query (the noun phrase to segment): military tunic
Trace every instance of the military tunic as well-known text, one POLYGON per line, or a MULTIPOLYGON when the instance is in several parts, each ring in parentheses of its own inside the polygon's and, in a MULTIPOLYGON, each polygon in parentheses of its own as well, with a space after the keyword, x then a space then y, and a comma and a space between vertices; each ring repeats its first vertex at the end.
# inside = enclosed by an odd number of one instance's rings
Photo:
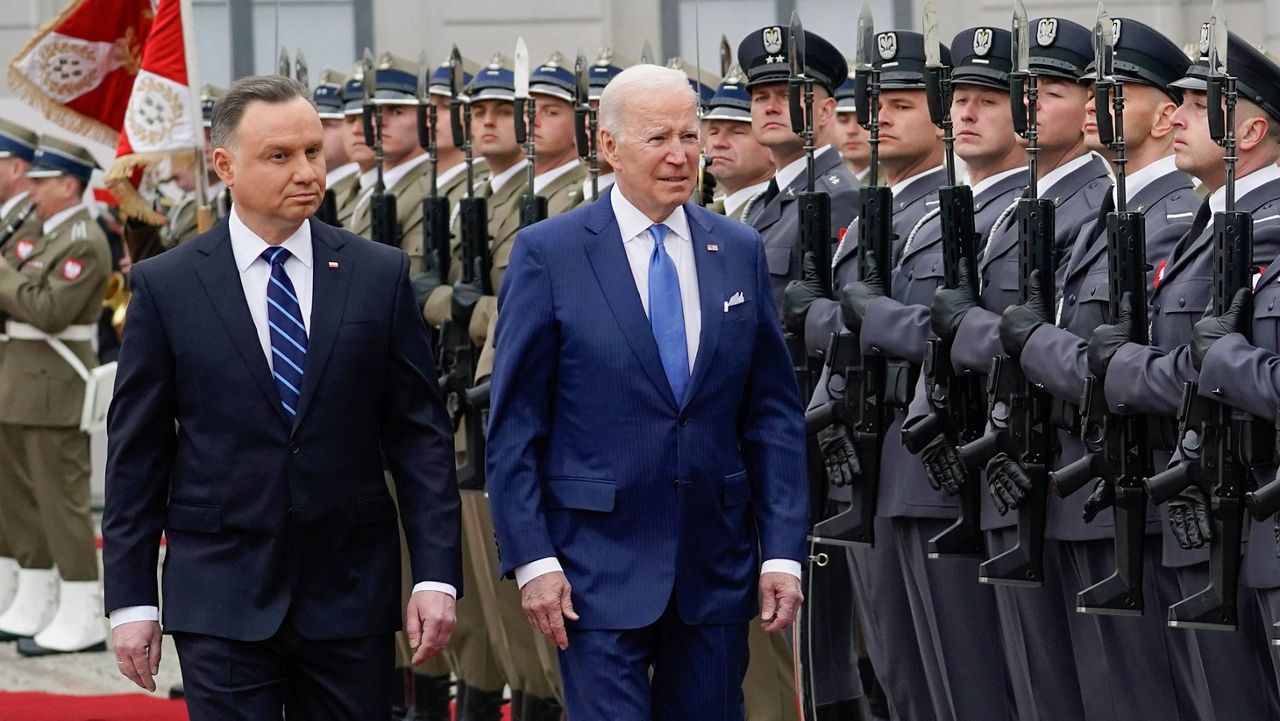
MULTIPOLYGON (((410 256, 410 276, 417 275, 421 270, 422 244, 422 200, 428 195, 430 188, 430 164, 425 153, 406 161, 407 169, 387 187, 387 191, 396 199, 396 225, 399 234, 395 244, 410 256)), ((371 239, 372 225, 371 198, 372 192, 371 187, 361 191, 351 217, 349 229, 356 234, 371 239)))

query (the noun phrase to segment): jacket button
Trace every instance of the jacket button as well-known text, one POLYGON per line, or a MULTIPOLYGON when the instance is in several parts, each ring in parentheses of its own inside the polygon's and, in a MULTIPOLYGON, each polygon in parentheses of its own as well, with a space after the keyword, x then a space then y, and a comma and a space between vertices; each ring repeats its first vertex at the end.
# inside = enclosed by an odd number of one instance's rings
POLYGON ((1273 298, 1269 301, 1268 306, 1268 310, 1272 310, 1274 308, 1275 302, 1274 298, 1273 298))
POLYGON ((1074 294, 1073 294, 1068 297, 1068 301, 1067 301, 1069 305, 1073 305, 1076 303, 1077 299, 1076 295, 1074 294))
POLYGON ((688 425, 688 418, 685 416, 681 416, 679 419, 679 424, 683 427, 688 425))
POLYGON ((300 447, 295 444, 294 445, 290 445, 289 450, 291 454, 295 455, 299 454, 301 450, 300 447))
POLYGON ((1183 297, 1178 300, 1179 307, 1185 307, 1186 301, 1185 302, 1185 297, 1183 297))

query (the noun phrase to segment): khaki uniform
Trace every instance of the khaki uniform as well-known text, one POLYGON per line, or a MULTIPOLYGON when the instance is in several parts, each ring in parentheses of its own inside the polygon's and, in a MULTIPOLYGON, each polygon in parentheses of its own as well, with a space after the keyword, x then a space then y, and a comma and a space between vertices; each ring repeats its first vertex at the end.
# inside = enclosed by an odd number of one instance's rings
MULTIPOLYGON (((410 257, 410 276, 416 275, 421 272, 422 242, 422 224, 423 220, 422 201, 430 193, 430 162, 423 160, 387 190, 395 197, 397 225, 400 234, 399 245, 410 257)), ((372 214, 371 210, 370 193, 367 189, 360 194, 350 220, 349 230, 367 238, 371 237, 372 214)))
POLYGON ((331 185, 328 189, 333 191, 335 197, 338 223, 343 228, 349 227, 350 219, 354 212, 359 193, 359 177, 361 173, 357 171, 331 185))
POLYGON ((172 248, 199 235, 197 214, 198 206, 195 195, 191 193, 186 193, 177 204, 170 210, 168 222, 162 234, 162 242, 166 248, 172 248))
MULTIPOLYGON (((6 264, 15 265, 18 261, 18 248, 34 247, 41 234, 41 222, 31 206, 31 201, 28 199, 17 203, 6 216, 0 217, 0 234, 4 234, 10 226, 25 215, 23 221, 17 224, 13 231, 0 247, 0 252, 6 264)), ((25 485, 29 483, 25 470, 12 454, 0 452, 0 489, 18 484, 25 485)), ((3 514, 0 514, 0 558, 13 558, 14 554, 3 520, 3 514)), ((2 368, 7 341, 0 339, 0 366, 2 368)), ((4 314, 0 312, 0 328, 5 320, 4 314)))
MULTIPOLYGON (((0 490, 0 510, 18 561, 23 568, 46 569, 56 565, 64 581, 93 581, 99 577, 90 507, 90 462, 89 437, 79 429, 85 385, 75 369, 44 340, 10 338, 0 370, 0 452, 15 458, 26 471, 26 482, 12 483, 6 478, 0 490)), ((36 242, 27 256, 0 268, 0 311, 10 318, 10 336, 15 336, 14 321, 57 336, 78 327, 94 327, 102 311, 102 301, 111 269, 111 257, 106 238, 86 209, 82 208, 36 242)), ((90 341, 66 340, 65 345, 89 368, 98 364, 90 341)))

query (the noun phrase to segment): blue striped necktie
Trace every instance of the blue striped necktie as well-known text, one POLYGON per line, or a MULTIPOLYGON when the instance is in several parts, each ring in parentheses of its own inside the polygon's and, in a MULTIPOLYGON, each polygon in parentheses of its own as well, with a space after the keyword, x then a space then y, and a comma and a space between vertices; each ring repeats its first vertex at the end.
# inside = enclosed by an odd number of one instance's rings
POLYGON ((679 279, 674 262, 663 245, 670 228, 661 224, 654 224, 648 229, 654 241, 654 249, 649 262, 649 310, 651 326, 667 378, 678 405, 683 402, 689 379, 688 354, 679 279))
POLYGON ((271 265, 270 278, 267 288, 268 319, 272 360, 271 367, 282 406, 288 417, 293 420, 296 416, 306 361, 307 335, 297 294, 285 270, 284 265, 291 253, 282 247, 274 247, 264 250, 260 257, 271 265))

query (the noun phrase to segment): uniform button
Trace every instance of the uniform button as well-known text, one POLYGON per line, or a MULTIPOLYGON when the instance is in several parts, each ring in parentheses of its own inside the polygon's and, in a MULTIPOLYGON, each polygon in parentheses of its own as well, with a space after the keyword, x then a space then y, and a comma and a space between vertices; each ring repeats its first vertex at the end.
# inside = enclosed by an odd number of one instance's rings
POLYGON ((987 287, 990 283, 989 276, 987 275, 983 275, 982 278, 982 284, 987 287))
POLYGON ((1126 404, 1122 403, 1118 403, 1120 404, 1117 404, 1117 410, 1121 412, 1125 411, 1126 407, 1126 404))
POLYGON ((938 266, 936 262, 931 266, 931 271, 935 272, 938 270, 938 266))
POLYGON ((1183 297, 1178 300, 1179 307, 1185 307, 1186 301, 1185 302, 1185 297, 1183 297))
POLYGON ((1097 288, 1095 287, 1093 288, 1091 288, 1090 295, 1095 297, 1097 288))
POLYGON ((290 445, 289 450, 291 454, 295 455, 299 454, 301 450, 300 447, 296 445, 290 445))
POLYGON ((907 274, 907 277, 909 280, 914 278, 914 270, 910 270, 907 274))
POLYGON ((1274 308, 1275 302, 1274 298, 1273 298, 1269 301, 1268 306, 1268 310, 1270 310, 1274 308))
POLYGON ((1068 297, 1068 304, 1073 305, 1076 303, 1077 299, 1076 295, 1074 294, 1073 294, 1068 297))

